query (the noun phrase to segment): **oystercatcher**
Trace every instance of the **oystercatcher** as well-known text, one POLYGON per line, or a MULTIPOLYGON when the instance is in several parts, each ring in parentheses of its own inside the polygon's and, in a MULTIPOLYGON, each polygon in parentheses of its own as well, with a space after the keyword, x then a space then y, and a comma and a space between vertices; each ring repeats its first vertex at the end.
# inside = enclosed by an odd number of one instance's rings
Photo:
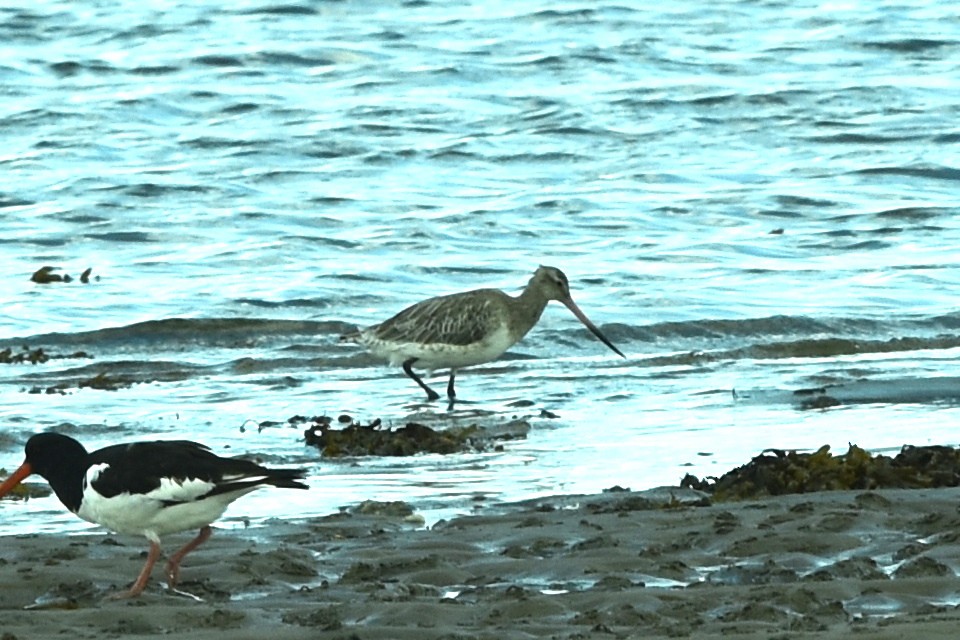
POLYGON ((305 473, 298 469, 269 469, 250 461, 219 457, 204 445, 189 441, 152 441, 113 445, 88 453, 81 443, 71 437, 54 433, 42 433, 30 437, 25 446, 25 461, 0 487, 0 498, 30 475, 37 474, 45 478, 62 503, 80 518, 123 534, 141 534, 149 540, 150 547, 146 563, 130 590, 115 594, 111 598, 136 597, 144 591, 152 570, 161 552, 160 536, 200 527, 198 535, 169 558, 166 567, 169 588, 173 590, 178 580, 180 563, 187 554, 208 539, 212 532, 210 524, 222 515, 231 502, 262 486, 308 489, 301 481, 305 473))
POLYGON ((426 299, 409 307, 382 323, 341 336, 341 342, 358 342, 376 356, 388 360, 392 366, 401 365, 404 372, 426 392, 429 401, 439 400, 439 394, 427 385, 413 370, 414 365, 431 372, 436 369, 450 369, 446 395, 452 404, 455 399, 455 374, 459 368, 493 361, 525 336, 539 320, 550 300, 561 301, 603 344, 622 357, 626 357, 587 317, 572 300, 567 276, 557 268, 540 265, 519 296, 514 297, 496 289, 481 289, 426 299))

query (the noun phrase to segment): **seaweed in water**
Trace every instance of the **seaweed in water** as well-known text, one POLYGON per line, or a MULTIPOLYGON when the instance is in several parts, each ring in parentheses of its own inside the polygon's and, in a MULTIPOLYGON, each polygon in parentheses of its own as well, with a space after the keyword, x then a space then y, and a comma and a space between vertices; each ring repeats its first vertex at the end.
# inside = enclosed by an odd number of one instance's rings
MULTIPOLYGON (((57 282, 68 283, 73 282, 73 277, 68 274, 55 273, 60 269, 58 267, 48 266, 44 266, 32 273, 30 280, 39 284, 48 284, 57 282)), ((88 268, 82 272, 80 278, 80 283, 89 284, 92 268, 88 268)), ((94 280, 99 280, 99 276, 95 276, 94 280)))
POLYGON ((31 349, 28 345, 23 345, 18 353, 9 347, 0 351, 0 364, 22 364, 26 363, 35 364, 43 364, 51 359, 66 358, 91 358, 91 356, 84 351, 80 351, 70 354, 54 354, 46 352, 43 348, 39 348, 31 349))
MULTIPOLYGON (((529 425, 523 421, 513 421, 502 427, 492 429, 474 424, 467 426, 455 426, 440 430, 415 422, 397 428, 383 427, 379 419, 366 425, 340 416, 340 428, 333 428, 328 417, 314 417, 304 432, 306 443, 319 449, 324 457, 369 456, 408 456, 424 453, 449 454, 467 452, 478 452, 502 449, 500 441, 525 437, 529 425)), ((301 418, 291 418, 291 423, 297 423, 301 418)))

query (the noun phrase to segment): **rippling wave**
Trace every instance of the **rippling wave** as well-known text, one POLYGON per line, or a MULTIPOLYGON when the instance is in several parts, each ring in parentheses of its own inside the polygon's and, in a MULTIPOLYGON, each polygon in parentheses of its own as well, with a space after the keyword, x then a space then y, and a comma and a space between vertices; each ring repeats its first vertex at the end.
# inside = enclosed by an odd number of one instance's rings
MULTIPOLYGON (((953 5, 937 1, 823 6, 813 2, 642 5, 483 2, 308 3, 250 0, 228 6, 179 0, 161 7, 134 3, 30 5, 21 2, 0 8, 3 149, 0 157, 0 243, 3 249, 0 333, 0 413, 16 438, 38 429, 69 428, 94 440, 161 435, 188 437, 308 463, 340 499, 394 496, 440 510, 472 500, 474 492, 500 497, 666 483, 741 463, 761 449, 856 444, 871 449, 953 441, 958 408, 953 386, 960 318, 954 293, 960 287, 957 106, 952 94, 960 33, 953 5), (298 432, 240 432, 244 422, 337 412, 398 422, 425 410, 456 421, 423 401, 403 374, 334 339, 352 326, 375 324, 422 298, 485 286, 518 292, 539 263, 564 269, 576 301, 629 358, 617 361, 558 304, 503 360, 464 372, 457 390, 498 418, 530 406, 531 439, 493 457, 339 469, 308 457, 298 432), (35 284, 30 275, 48 265, 73 281, 35 284), (451 487, 449 500, 430 489, 436 481, 451 487), (96 278, 81 284, 76 276, 89 268, 96 278)), ((17 442, 0 441, 0 463, 9 466, 19 454, 17 442)))

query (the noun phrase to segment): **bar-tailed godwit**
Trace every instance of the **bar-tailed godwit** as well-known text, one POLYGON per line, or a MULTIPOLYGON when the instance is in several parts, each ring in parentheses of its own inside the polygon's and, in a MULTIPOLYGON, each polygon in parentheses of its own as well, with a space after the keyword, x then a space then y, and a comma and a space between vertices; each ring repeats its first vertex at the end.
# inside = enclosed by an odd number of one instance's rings
POLYGON ((625 357, 584 314, 572 300, 567 277, 556 267, 540 266, 520 295, 515 297, 496 289, 481 289, 431 298, 411 306, 384 322, 342 337, 342 341, 353 341, 365 346, 371 353, 403 368, 404 372, 426 392, 429 400, 437 400, 440 396, 413 371, 414 366, 431 371, 438 369, 450 369, 447 394, 452 403, 455 398, 454 382, 457 369, 493 361, 525 336, 540 318, 548 302, 554 300, 561 302, 602 342, 621 357, 625 357))

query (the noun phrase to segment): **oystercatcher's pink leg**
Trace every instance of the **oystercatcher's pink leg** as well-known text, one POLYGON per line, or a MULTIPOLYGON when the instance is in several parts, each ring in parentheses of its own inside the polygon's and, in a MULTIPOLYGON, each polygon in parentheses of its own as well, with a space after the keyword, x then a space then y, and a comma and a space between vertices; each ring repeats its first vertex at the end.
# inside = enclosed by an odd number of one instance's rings
POLYGON ((150 577, 153 568, 161 553, 161 549, 159 544, 151 541, 147 560, 144 566, 133 585, 129 590, 109 595, 107 599, 113 600, 130 598, 139 596, 145 589, 150 577))
POLYGON ((208 525, 201 528, 197 536, 185 545, 170 557, 167 563, 166 568, 168 579, 168 587, 173 590, 176 585, 179 577, 180 563, 187 554, 199 546, 211 536, 212 532, 212 528, 208 525))

